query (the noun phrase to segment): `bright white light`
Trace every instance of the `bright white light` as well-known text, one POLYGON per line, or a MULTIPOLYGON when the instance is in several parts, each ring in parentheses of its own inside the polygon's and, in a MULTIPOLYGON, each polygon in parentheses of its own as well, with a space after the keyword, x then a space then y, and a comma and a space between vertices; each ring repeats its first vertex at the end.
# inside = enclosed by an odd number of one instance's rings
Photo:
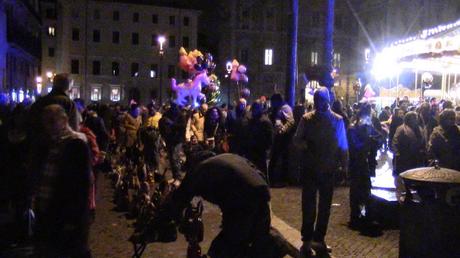
POLYGON ((227 61, 226 65, 226 69, 228 73, 230 73, 232 69, 232 62, 231 61, 227 61))
POLYGON ((37 84, 40 83, 42 83, 42 78, 43 77, 40 76, 36 77, 36 80, 37 84))
POLYGON ((19 90, 19 95, 18 93, 19 97, 19 102, 23 102, 24 100, 24 92, 21 88, 21 90, 19 90))
POLYGON ((387 48, 382 51, 382 53, 378 53, 375 57, 374 63, 373 66, 372 73, 376 78, 378 80, 395 76, 396 75, 400 72, 400 69, 397 60, 397 56, 394 50, 390 48, 387 48))
POLYGON ((46 76, 49 80, 50 79, 53 77, 53 73, 51 71, 47 71, 46 76))
POLYGON ((154 70, 150 70, 150 78, 155 78, 156 73, 155 72, 154 70))
POLYGON ((271 49, 265 49, 265 59, 264 64, 267 65, 272 65, 273 63, 272 64, 273 58, 273 50, 271 49))
POLYGON ((13 102, 17 102, 17 94, 15 90, 13 89, 11 94, 12 98, 12 100, 13 102))
POLYGON ((47 87, 47 92, 50 93, 52 89, 51 87, 47 87))
POLYGON ((160 45, 160 50, 164 49, 163 48, 163 45, 166 40, 167 39, 163 36, 159 36, 158 39, 158 41, 160 45))

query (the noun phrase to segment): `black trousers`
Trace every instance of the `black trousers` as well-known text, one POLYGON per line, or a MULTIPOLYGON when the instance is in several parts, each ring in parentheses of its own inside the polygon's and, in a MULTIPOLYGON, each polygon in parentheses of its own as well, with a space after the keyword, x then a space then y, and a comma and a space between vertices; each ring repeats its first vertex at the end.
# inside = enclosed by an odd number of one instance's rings
POLYGON ((289 152, 288 145, 289 147, 290 137, 284 136, 276 136, 274 142, 270 159, 268 170, 268 177, 271 184, 278 183, 287 183, 289 174, 289 152), (276 165, 279 160, 281 160, 281 169, 278 173, 275 169, 276 165))
POLYGON ((223 215, 222 226, 222 230, 212 242, 208 255, 213 258, 263 258, 267 257, 267 246, 260 242, 265 242, 269 235, 271 222, 270 217, 270 210, 268 202, 258 202, 260 203, 247 204, 240 207, 234 207, 226 209, 222 209, 223 215))
MULTIPOLYGON (((370 177, 365 175, 356 175, 351 177, 350 182, 350 221, 357 221, 361 217, 361 213, 360 206, 365 206, 368 213, 369 202, 370 198, 371 184, 370 177)), ((369 214, 366 215, 369 216, 369 214)))
POLYGON ((316 172, 304 176, 303 180, 302 197, 302 227, 301 232, 303 241, 324 241, 327 230, 330 214, 330 208, 332 203, 334 178, 332 172, 316 172), (319 200, 317 203, 317 196, 319 194, 319 200))

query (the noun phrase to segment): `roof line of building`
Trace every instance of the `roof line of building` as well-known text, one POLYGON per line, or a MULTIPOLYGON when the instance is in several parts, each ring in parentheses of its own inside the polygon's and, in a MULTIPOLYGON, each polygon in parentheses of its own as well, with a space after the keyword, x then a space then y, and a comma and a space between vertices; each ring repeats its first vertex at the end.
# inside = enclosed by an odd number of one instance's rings
POLYGON ((197 8, 197 6, 195 5, 184 3, 179 3, 183 1, 171 0, 156 0, 158 1, 152 0, 94 0, 92 1, 99 2, 106 2, 123 3, 128 4, 145 5, 162 7, 166 7, 180 9, 185 9, 192 10, 201 11, 201 8, 197 8))

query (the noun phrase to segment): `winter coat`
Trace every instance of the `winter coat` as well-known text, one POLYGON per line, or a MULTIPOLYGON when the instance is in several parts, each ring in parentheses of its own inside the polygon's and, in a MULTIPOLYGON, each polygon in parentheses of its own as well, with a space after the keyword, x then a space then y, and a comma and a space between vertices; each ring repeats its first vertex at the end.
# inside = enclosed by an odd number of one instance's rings
POLYGON ((203 142, 204 140, 204 132, 205 116, 201 112, 197 112, 192 116, 191 123, 190 127, 199 142, 203 142))
POLYGON ((426 155, 425 147, 426 141, 424 136, 424 132, 422 128, 420 128, 420 134, 418 137, 411 128, 404 124, 398 127, 393 138, 392 142, 394 157, 394 167, 393 171, 395 176, 399 175, 401 173, 413 168, 422 167, 425 165, 426 155))
POLYGON ((126 147, 131 147, 136 144, 138 131, 142 123, 142 119, 141 116, 135 117, 137 118, 132 117, 129 113, 126 113, 124 119, 124 127, 126 130, 126 147))
POLYGON ((456 126, 447 131, 440 126, 434 128, 433 132, 431 135, 428 146, 428 152, 430 157, 439 161, 439 165, 442 167, 448 168, 460 171, 460 159, 457 157, 460 152, 460 127, 456 126))

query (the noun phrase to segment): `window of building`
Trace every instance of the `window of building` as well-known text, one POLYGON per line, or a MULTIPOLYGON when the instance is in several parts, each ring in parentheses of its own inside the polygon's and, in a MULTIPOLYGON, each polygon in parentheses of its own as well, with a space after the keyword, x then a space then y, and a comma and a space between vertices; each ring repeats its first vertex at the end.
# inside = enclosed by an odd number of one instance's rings
POLYGON ((154 24, 158 24, 158 15, 157 14, 153 14, 152 17, 152 23, 154 24))
POLYGON ((241 9, 240 20, 240 28, 243 29, 249 29, 249 10, 247 9, 243 9, 242 11, 241 9))
POLYGON ((318 52, 314 51, 312 51, 311 54, 311 65, 317 65, 318 63, 318 52))
POLYGON ((119 86, 111 86, 110 99, 111 101, 116 102, 120 101, 121 99, 121 87, 119 86))
POLYGON ((48 36, 53 37, 57 36, 56 35, 56 28, 53 26, 49 26, 48 29, 48 36))
POLYGON ((101 62, 99 61, 93 61, 92 66, 93 66, 92 69, 93 67, 92 71, 93 75, 100 75, 101 71, 101 62))
POLYGON ((101 95, 102 91, 101 93, 101 87, 99 86, 92 86, 91 89, 91 101, 100 101, 101 99, 102 93, 101 95))
POLYGON ((48 48, 48 56, 50 57, 54 57, 55 53, 55 49, 53 48, 48 48))
POLYGON ((93 15, 94 20, 99 20, 100 18, 100 10, 99 9, 95 9, 93 15))
POLYGON ((242 49, 240 52, 240 60, 244 63, 248 63, 249 56, 248 49, 242 49))
POLYGON ((114 76, 118 76, 119 74, 119 63, 117 62, 112 62, 112 75, 114 76))
POLYGON ((117 31, 113 31, 112 34, 112 43, 117 44, 120 42, 120 33, 117 31))
POLYGON ((80 98, 80 87, 73 86, 75 87, 71 87, 70 90, 69 96, 72 100, 75 99, 80 98))
POLYGON ((189 46, 189 38, 188 36, 184 36, 182 40, 182 45, 184 48, 188 48, 189 46))
POLYGON ((169 16, 169 24, 171 25, 175 25, 175 16, 169 16))
POLYGON ((176 46, 175 37, 176 36, 169 36, 169 41, 168 43, 170 48, 172 48, 176 46))
POLYGON ((49 19, 53 19, 57 18, 55 16, 55 9, 51 8, 47 8, 46 11, 46 18, 49 19))
POLYGON ((177 66, 173 65, 168 65, 168 78, 172 78, 175 77, 175 67, 177 66))
POLYGON ((71 73, 74 74, 79 74, 79 60, 75 59, 72 59, 71 62, 71 73))
POLYGON ((72 28, 72 40, 74 41, 78 41, 80 40, 80 36, 79 29, 77 28, 72 28))
POLYGON ((156 34, 152 34, 151 41, 151 46, 157 46, 158 44, 158 35, 156 34))
POLYGON ((189 26, 190 22, 190 18, 188 17, 184 17, 183 20, 183 25, 185 26, 189 26))
POLYGON ((313 12, 311 18, 311 23, 312 27, 316 27, 320 26, 321 22, 321 14, 318 12, 313 12))
POLYGON ((264 60, 264 64, 269 66, 273 64, 273 50, 271 49, 265 49, 264 60))
POLYGON ((334 63, 334 67, 339 68, 340 68, 341 64, 341 54, 339 53, 334 53, 333 61, 334 63))
POLYGON ((134 23, 138 23, 139 21, 139 13, 135 12, 137 13, 133 13, 133 21, 134 23))
POLYGON ((113 21, 119 21, 120 17, 120 15, 119 11, 114 11, 113 14, 113 21))
POLYGON ((75 9, 73 9, 71 13, 72 18, 77 19, 79 18, 79 10, 75 9))
POLYGON ((98 30, 93 30, 93 42, 100 42, 100 31, 98 30))
POLYGON ((132 33, 132 44, 134 45, 138 45, 139 43, 139 34, 137 33, 132 33))
POLYGON ((138 77, 139 75, 139 64, 137 63, 132 63, 131 66, 131 76, 134 77, 138 77))
POLYGON ((157 77, 158 65, 156 64, 151 64, 150 68, 149 77, 151 78, 155 78, 157 77))

